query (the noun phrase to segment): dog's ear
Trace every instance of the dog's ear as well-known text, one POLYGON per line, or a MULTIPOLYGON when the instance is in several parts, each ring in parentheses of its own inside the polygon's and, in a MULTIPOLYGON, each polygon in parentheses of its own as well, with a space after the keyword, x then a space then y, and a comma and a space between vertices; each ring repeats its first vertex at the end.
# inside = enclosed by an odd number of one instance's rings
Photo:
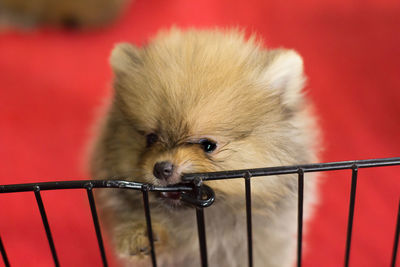
POLYGON ((291 107, 295 106, 302 98, 302 93, 301 91, 305 82, 305 78, 303 72, 303 61, 300 55, 293 50, 278 49, 269 51, 267 55, 267 59, 268 63, 264 69, 262 75, 263 81, 267 83, 270 89, 277 93, 281 96, 282 102, 285 106, 291 107))
POLYGON ((120 74, 126 74, 131 73, 138 69, 141 64, 140 49, 128 43, 121 43, 116 45, 111 54, 110 59, 110 63, 112 67, 114 72, 117 76, 120 74))

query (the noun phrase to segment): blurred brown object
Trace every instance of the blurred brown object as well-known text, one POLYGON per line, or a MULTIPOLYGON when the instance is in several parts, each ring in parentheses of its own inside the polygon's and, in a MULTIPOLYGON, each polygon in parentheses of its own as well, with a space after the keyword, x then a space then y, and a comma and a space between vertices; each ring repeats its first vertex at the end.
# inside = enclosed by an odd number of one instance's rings
POLYGON ((105 25, 110 22, 118 16, 130 0, 0 0, 0 24, 22 27, 28 27, 36 26, 40 24, 45 24, 59 27, 76 28, 88 28, 105 25))

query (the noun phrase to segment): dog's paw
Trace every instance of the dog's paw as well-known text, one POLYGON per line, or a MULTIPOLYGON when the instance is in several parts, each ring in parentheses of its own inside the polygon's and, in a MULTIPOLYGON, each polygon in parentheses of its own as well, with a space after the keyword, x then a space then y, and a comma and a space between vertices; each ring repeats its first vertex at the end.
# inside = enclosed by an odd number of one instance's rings
MULTIPOLYGON (((116 233, 117 249, 118 254, 123 258, 138 257, 144 257, 150 254, 151 250, 150 242, 149 241, 146 223, 137 223, 133 224, 130 224, 120 228, 116 233)), ((167 232, 162 225, 154 223, 152 225, 154 245, 157 251, 164 249, 167 245, 168 242, 167 237, 167 232)))

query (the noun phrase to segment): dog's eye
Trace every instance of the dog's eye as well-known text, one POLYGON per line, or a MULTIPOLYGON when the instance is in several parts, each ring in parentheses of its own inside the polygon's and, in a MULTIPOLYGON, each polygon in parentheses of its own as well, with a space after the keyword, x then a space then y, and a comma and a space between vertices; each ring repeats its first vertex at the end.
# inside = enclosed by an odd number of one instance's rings
POLYGON ((216 143, 210 140, 206 139, 201 139, 203 140, 199 140, 201 141, 199 142, 202 147, 202 148, 206 153, 210 153, 214 151, 216 149, 217 145, 216 143))
POLYGON ((151 134, 146 135, 146 143, 147 147, 150 147, 151 146, 158 141, 158 135, 154 133, 149 133, 151 134))

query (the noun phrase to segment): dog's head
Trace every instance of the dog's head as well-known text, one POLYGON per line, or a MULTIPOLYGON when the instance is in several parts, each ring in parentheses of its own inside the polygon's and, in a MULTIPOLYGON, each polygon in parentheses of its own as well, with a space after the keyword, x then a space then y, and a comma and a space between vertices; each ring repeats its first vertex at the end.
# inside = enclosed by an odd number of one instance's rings
MULTIPOLYGON (((309 141, 305 141, 301 111, 305 108, 301 91, 304 80, 302 58, 292 50, 263 50, 255 37, 245 38, 243 34, 237 31, 222 32, 214 31, 190 31, 184 32, 174 29, 167 32, 161 33, 145 47, 139 48, 129 44, 118 44, 111 54, 111 64, 115 74, 115 94, 109 118, 108 128, 113 127, 116 140, 108 140, 112 148, 121 150, 119 157, 124 163, 124 174, 157 185, 165 185, 179 183, 183 173, 202 172, 246 168, 264 167, 270 165, 296 163, 305 156, 309 141)), ((235 190, 229 184, 222 181, 216 185, 222 191, 235 190)))

